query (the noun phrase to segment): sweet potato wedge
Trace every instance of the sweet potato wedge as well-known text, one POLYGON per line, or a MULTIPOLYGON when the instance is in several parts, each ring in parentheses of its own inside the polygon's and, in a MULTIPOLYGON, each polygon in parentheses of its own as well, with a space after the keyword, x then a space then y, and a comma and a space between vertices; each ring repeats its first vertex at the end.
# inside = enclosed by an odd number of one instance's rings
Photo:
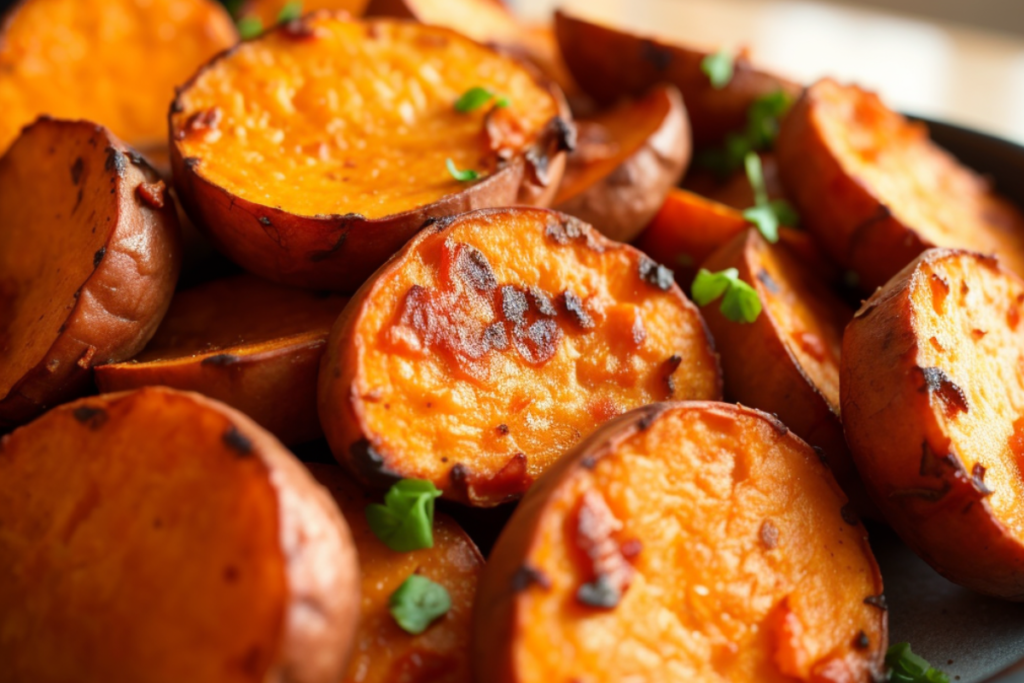
POLYGON ((560 11, 555 13, 555 30, 561 52, 571 74, 582 89, 601 104, 610 104, 624 97, 638 97, 659 83, 671 83, 680 90, 689 115, 695 148, 703 148, 721 143, 727 133, 744 128, 749 107, 759 98, 782 90, 796 98, 801 90, 799 85, 755 68, 745 53, 735 57, 733 78, 725 88, 715 89, 701 68, 701 62, 710 53, 599 25, 560 11))
POLYGON ((660 86, 654 88, 644 97, 588 119, 577 121, 577 148, 568 156, 565 174, 554 202, 554 208, 588 222, 610 238, 624 242, 633 241, 662 206, 668 193, 679 181, 688 165, 690 154, 690 136, 688 119, 678 90, 672 86, 660 86))
POLYGON ((1024 360, 1024 327, 1019 326, 1024 297, 1024 282, 990 257, 957 250, 929 249, 865 302, 844 335, 840 387, 842 412, 848 442, 866 486, 888 521, 910 547, 948 579, 980 592, 1016 600, 1024 600, 1024 485, 1018 472, 1024 448, 1024 383, 1018 370, 1024 360))
POLYGON ((58 408, 0 440, 0 653, 4 680, 54 683, 66 681, 251 682, 274 680, 313 683, 333 683, 343 674, 359 608, 358 566, 350 533, 331 498, 283 446, 242 414, 199 395, 149 387, 138 391, 88 398, 58 408))
POLYGON ((474 613, 474 666, 478 679, 496 682, 664 680, 751 683, 818 681, 869 683, 882 673, 887 631, 881 577, 862 526, 847 518, 843 495, 812 449, 774 418, 756 410, 722 403, 688 402, 644 406, 607 424, 549 469, 524 498, 498 540, 481 578, 474 613))
POLYGON ((204 284, 176 294, 161 325, 147 347, 131 361, 96 367, 96 383, 103 393, 159 385, 200 392, 238 409, 287 444, 303 443, 321 436, 316 404, 316 387, 319 365, 331 327, 348 298, 282 287, 245 274, 204 284))
POLYGON ((152 144, 166 145, 166 107, 174 96, 174 89, 210 57, 238 41, 234 25, 221 4, 210 0, 21 0, 5 15, 0 33, 0 148, 5 150, 22 128, 42 114, 63 118, 86 119, 101 123, 130 144, 142 148, 152 144))
POLYGON ((352 291, 429 220, 487 206, 550 201, 564 169, 564 152, 574 136, 563 97, 529 69, 448 29, 392 20, 348 21, 341 13, 317 12, 279 27, 216 58, 181 90, 170 115, 175 182, 186 209, 225 254, 253 273, 289 285, 352 291), (492 100, 471 111, 458 111, 454 105, 464 93, 482 86, 508 99, 506 108, 492 100), (296 90, 282 104, 278 90, 262 87, 269 77, 296 90), (381 63, 395 64, 384 87, 380 74, 381 63), (456 172, 480 173, 480 180, 456 180, 456 172))
POLYGON ((366 505, 380 502, 380 496, 367 494, 337 465, 310 463, 306 465, 317 480, 332 493, 350 527, 359 559, 362 602, 352 657, 344 683, 389 683, 396 681, 415 683, 471 683, 470 654, 472 606, 484 560, 475 545, 454 520, 441 513, 435 515, 432 548, 400 553, 390 550, 375 536, 366 521, 366 505), (445 616, 420 635, 410 635, 397 626, 388 609, 389 596, 414 572, 445 586, 452 600, 452 606, 445 616))
POLYGON ((875 94, 825 79, 811 87, 785 118, 776 144, 781 176, 807 227, 835 261, 857 273, 863 290, 869 292, 882 285, 924 250, 934 246, 963 248, 998 254, 1005 267, 1024 275, 1024 215, 993 191, 988 181, 958 163, 953 157, 930 141, 925 125, 911 122, 886 107, 875 94))
POLYGON ((579 220, 543 209, 511 208, 478 211, 440 222, 421 232, 356 294, 335 325, 320 369, 319 400, 321 423, 336 458, 367 484, 380 485, 401 476, 431 480, 449 499, 490 507, 521 495, 546 467, 608 418, 640 405, 667 398, 717 398, 721 393, 717 361, 701 317, 672 280, 671 272, 627 245, 612 242, 579 220))
POLYGON ((27 128, 0 160, 0 328, 0 431, 31 419, 51 406, 79 395, 89 388, 93 365, 124 360, 136 354, 152 336, 170 302, 180 266, 180 239, 173 207, 166 201, 165 186, 143 160, 105 129, 87 122, 70 122, 42 118, 27 128))

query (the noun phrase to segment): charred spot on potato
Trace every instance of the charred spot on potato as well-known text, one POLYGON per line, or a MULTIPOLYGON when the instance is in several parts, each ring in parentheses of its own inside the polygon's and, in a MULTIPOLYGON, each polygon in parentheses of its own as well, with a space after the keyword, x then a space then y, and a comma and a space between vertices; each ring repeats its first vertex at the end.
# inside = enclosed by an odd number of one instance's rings
POLYGON ((95 252, 93 260, 93 267, 96 268, 100 265, 105 255, 106 251, 106 247, 102 247, 95 252))
POLYGON ((575 594, 577 601, 586 606, 598 609, 614 609, 622 599, 622 591, 608 575, 600 574, 592 581, 581 585, 575 594))
POLYGON ((141 182, 137 187, 137 192, 142 201, 152 208, 157 209, 163 209, 165 205, 165 193, 166 187, 163 180, 158 180, 154 183, 141 182))
POLYGON ((590 226, 577 219, 567 216, 560 219, 556 217, 552 217, 547 224, 545 230, 545 234, 556 243, 561 246, 568 245, 573 242, 582 239, 589 238, 590 226))
POLYGON ((639 277, 644 281, 662 291, 668 291, 672 286, 674 282, 674 275, 673 271, 645 256, 641 256, 638 267, 639 277))
POLYGON ((219 353, 203 359, 200 364, 204 366, 209 366, 224 367, 236 364, 242 359, 239 356, 226 353, 219 353))
POLYGON ((189 116, 183 126, 176 134, 177 139, 182 140, 188 135, 193 134, 204 134, 208 132, 217 130, 219 124, 222 118, 222 110, 218 107, 211 107, 211 108, 195 112, 189 116))
POLYGON ((577 590, 576 597, 579 602, 590 607, 609 609, 616 607, 632 581, 635 571, 629 558, 623 552, 623 543, 617 539, 624 527, 609 507, 604 497, 598 490, 589 489, 581 497, 573 514, 569 518, 572 546, 583 570, 584 582, 577 590))
POLYGON ((120 151, 113 147, 107 147, 107 158, 105 164, 105 170, 108 172, 114 172, 118 178, 124 179, 127 169, 127 161, 125 157, 120 151))
POLYGON ((780 290, 778 283, 774 280, 768 272, 762 269, 757 272, 757 278, 771 294, 779 294, 780 290))
POLYGON ((561 297, 564 307, 577 326, 585 330, 593 329, 596 323, 593 318, 585 308, 583 300, 572 291, 566 290, 561 297))
POLYGON ((87 425, 91 430, 99 429, 108 420, 108 414, 104 409, 86 405, 83 405, 72 411, 72 415, 77 422, 87 425))
POLYGON ((555 317, 559 314, 547 293, 535 286, 531 286, 528 291, 534 306, 539 314, 545 317, 555 317))
POLYGON ((559 115, 551 120, 550 124, 553 129, 556 146, 556 150, 560 152, 572 152, 576 149, 577 141, 577 128, 559 115))
POLYGON ((851 526, 856 526, 860 523, 860 519, 856 513, 853 504, 848 503, 840 508, 840 515, 844 522, 851 526))
POLYGON ((499 435, 502 436, 508 435, 510 430, 507 424, 502 423, 497 426, 496 430, 499 435))
POLYGON ((976 463, 972 469, 971 481, 975 489, 983 496, 991 495, 995 492, 984 483, 984 477, 987 469, 979 463, 976 463))
POLYGON ((309 260, 315 263, 322 262, 341 250, 347 239, 348 234, 347 231, 341 233, 333 245, 331 245, 328 249, 315 251, 309 255, 309 260))
POLYGON ((960 387, 954 383, 942 369, 937 367, 926 367, 917 369, 921 374, 923 382, 919 388, 922 392, 926 391, 930 394, 938 397, 943 405, 946 417, 951 420, 960 413, 967 413, 969 409, 966 396, 960 387))
POLYGON ((385 457, 372 445, 368 439, 363 438, 356 441, 349 446, 349 455, 355 469, 359 474, 370 486, 384 488, 391 485, 401 477, 392 472, 387 466, 385 457))
POLYGON ((919 469, 919 475, 924 476, 942 478, 951 473, 959 473, 961 469, 958 459, 952 454, 939 455, 933 450, 928 442, 924 441, 922 444, 922 454, 919 469))
POLYGON ((140 154, 134 150, 129 149, 126 153, 131 163, 135 166, 144 169, 148 169, 150 168, 141 154, 140 154))
POLYGON ((540 569, 527 564, 522 564, 515 572, 512 576, 511 583, 511 590, 515 593, 522 592, 534 584, 544 590, 549 590, 552 585, 550 577, 540 569))
POLYGON ((646 39, 641 42, 641 58, 646 62, 652 65, 657 72, 662 72, 668 69, 672 63, 674 58, 673 52, 669 49, 649 39, 646 39))
POLYGON ((224 444, 234 451, 240 456, 248 456, 252 454, 253 450, 253 445, 250 439, 241 433, 235 425, 230 425, 221 437, 224 444))
POLYGON ((887 601, 883 593, 878 595, 867 596, 864 600, 864 604, 871 606, 883 611, 888 611, 887 601))
POLYGON ((866 633, 862 630, 858 632, 858 633, 854 640, 854 645, 855 649, 862 650, 867 650, 870 645, 870 641, 866 633))
POLYGON ((71 167, 70 171, 73 184, 77 186, 79 184, 84 168, 84 160, 79 156, 71 167))
POLYGON ((681 364, 683 358, 678 354, 674 354, 665 361, 662 366, 662 371, 669 398, 675 394, 676 386, 674 378, 674 374, 681 364))
POLYGON ((770 550, 774 549, 778 546, 779 536, 779 532, 774 523, 769 520, 765 520, 760 527, 759 536, 761 542, 764 548, 770 550))
POLYGON ((185 157, 183 160, 185 167, 190 170, 194 170, 200 165, 201 161, 198 157, 185 157))
POLYGON ((478 249, 470 245, 464 245, 457 250, 453 267, 453 275, 459 278, 462 282, 480 292, 488 293, 497 288, 498 283, 492 267, 485 255, 478 249))
POLYGON ((780 419, 777 414, 771 413, 768 422, 780 437, 784 437, 789 434, 789 429, 780 419))

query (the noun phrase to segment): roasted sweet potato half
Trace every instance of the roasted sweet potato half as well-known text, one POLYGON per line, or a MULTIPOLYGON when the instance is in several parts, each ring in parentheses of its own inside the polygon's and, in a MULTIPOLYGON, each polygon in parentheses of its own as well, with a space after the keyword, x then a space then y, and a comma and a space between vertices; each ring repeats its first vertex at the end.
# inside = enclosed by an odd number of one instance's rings
POLYGON ((642 407, 605 425, 553 466, 526 495, 499 538, 481 578, 474 613, 474 666, 478 679, 497 683, 650 680, 758 682, 824 681, 870 683, 881 673, 888 632, 881 577, 862 527, 845 512, 845 498, 813 450, 772 416, 752 409, 720 403, 686 402, 642 407))
POLYGON ((286 443, 298 444, 321 436, 316 404, 316 385, 320 361, 331 327, 347 301, 346 297, 283 287, 246 274, 207 283, 176 294, 160 327, 146 348, 131 361, 97 367, 95 381, 103 393, 157 385, 196 391, 238 409, 286 443))
POLYGON ((421 232, 356 294, 335 325, 320 369, 319 400, 321 423, 335 456, 366 483, 379 485, 400 476, 431 480, 449 499, 489 507, 520 496, 551 463, 607 419, 635 407, 666 398, 717 398, 721 392, 718 364, 701 316, 672 280, 672 273, 629 246, 612 242, 579 220, 544 209, 513 208, 478 211, 435 224, 421 232))
POLYGON ((728 132, 744 128, 751 104, 759 98, 782 90, 796 98, 801 86, 753 67, 745 52, 734 59, 734 75, 728 85, 720 89, 715 88, 701 68, 702 61, 710 53, 593 23, 560 11, 555 13, 555 30, 561 52, 571 74, 582 89, 601 104, 611 104, 624 97, 639 97, 658 83, 671 83, 680 90, 690 118, 694 147, 701 148, 719 144, 728 132))
POLYGON ((1024 283, 992 258, 958 250, 929 249, 867 301, 845 331, 840 381, 842 413, 848 442, 868 490, 891 525, 911 548, 948 579, 983 593, 1016 600, 1024 600, 1024 488, 1019 472, 1024 443, 1024 384, 1019 369, 1024 361, 1024 328, 1020 324, 1024 295, 1024 283))
POLYGON ((197 67, 238 40, 233 22, 221 5, 213 0, 22 0, 6 13, 0 32, 0 150, 6 149, 22 128, 43 114, 61 118, 86 119, 101 123, 135 147, 166 143, 166 107, 174 96, 174 88, 188 78, 197 67))
POLYGON ((333 500, 281 444, 239 412, 198 395, 161 388, 93 397, 62 406, 0 440, 0 658, 6 680, 54 683, 63 681, 260 682, 269 680, 333 683, 343 674, 359 608, 358 568, 351 536, 333 500))
POLYGON ((886 107, 875 94, 826 79, 812 86, 784 120, 777 143, 777 155, 782 179, 809 230, 836 261, 858 273, 861 286, 867 293, 882 285, 925 249, 936 246, 965 248, 999 256, 1005 267, 1024 275, 1024 215, 993 191, 987 180, 959 164, 956 159, 930 141, 925 124, 911 122, 886 107))
POLYGON ((216 58, 182 89, 170 114, 175 182, 187 211, 227 255, 253 273, 289 285, 352 291, 428 221, 479 207, 548 200, 554 195, 564 167, 564 150, 574 136, 562 96, 525 66, 447 29, 388 19, 349 22, 341 13, 317 12, 279 27, 216 58), (467 108, 456 104, 472 88, 485 88, 496 94, 467 108), (283 103, 280 89, 265 86, 272 81, 291 91, 283 103), (381 81, 381 64, 395 65, 381 81))
POLYGON ((380 502, 380 496, 365 493, 343 469, 336 465, 309 463, 308 467, 316 479, 332 493, 350 527, 359 559, 362 601, 354 648, 344 683, 471 683, 470 655, 472 606, 484 560, 475 545, 454 520, 444 514, 436 513, 433 529, 433 547, 405 553, 392 551, 374 535, 366 520, 366 506, 380 502), (422 634, 412 635, 399 628, 389 611, 389 597, 413 573, 420 574, 445 587, 453 601, 450 610, 422 634))
POLYGON ((640 99, 627 103, 590 119, 577 121, 577 146, 568 158, 565 172, 553 208, 588 222, 610 238, 626 242, 633 240, 643 229, 662 206, 668 193, 679 181, 688 165, 690 154, 690 130, 685 108, 678 90, 673 86, 658 86, 640 99))
POLYGON ((0 430, 26 422, 56 403, 78 396, 89 388, 94 365, 124 360, 136 354, 153 335, 170 302, 180 267, 180 240, 176 218, 163 184, 143 160, 105 129, 89 122, 70 122, 41 118, 24 131, 0 160, 0 416, 0 430))

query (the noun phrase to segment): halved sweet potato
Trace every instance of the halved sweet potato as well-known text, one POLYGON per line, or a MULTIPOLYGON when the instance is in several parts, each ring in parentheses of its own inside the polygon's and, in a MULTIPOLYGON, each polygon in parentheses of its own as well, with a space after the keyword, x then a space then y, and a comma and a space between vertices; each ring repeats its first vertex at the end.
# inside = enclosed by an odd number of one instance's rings
POLYGON ((281 26, 216 58, 180 91, 171 112, 172 156, 176 185, 187 211, 227 255, 251 272, 285 284, 352 291, 428 221, 479 207, 550 201, 561 177, 566 147, 574 136, 563 98, 526 67, 447 29, 392 20, 348 21, 339 13, 317 12, 281 26), (501 107, 493 100, 473 111, 459 112, 453 105, 473 87, 485 87, 507 98, 510 106, 501 107), (446 168, 453 164, 460 171, 479 171, 481 180, 461 182, 446 168), (380 64, 391 64, 384 79, 380 64))
POLYGON ((399 476, 431 480, 450 499, 488 507, 521 495, 545 468, 607 419, 637 406, 667 398, 718 398, 721 387, 717 361, 700 314, 673 282, 672 273, 629 246, 610 241, 579 220, 543 209, 512 208, 477 211, 444 221, 422 231, 357 293, 334 327, 321 368, 319 398, 321 423, 335 456, 365 482, 378 485, 399 476))
POLYGON ((953 157, 930 141, 927 128, 887 109, 875 94, 825 79, 812 86, 784 120, 776 146, 781 176, 806 225, 836 262, 857 272, 862 287, 867 293, 882 285, 925 249, 935 246, 961 247, 999 255, 1003 263, 1017 274, 1024 274, 1024 215, 993 191, 988 181, 958 163, 953 157))
POLYGON ((333 683, 343 674, 359 608, 358 568, 350 532, 330 497, 280 443, 239 412, 200 396, 159 387, 89 398, 56 409, 0 440, 0 653, 5 679, 38 683, 128 681, 220 683, 276 680, 312 683, 333 683))
POLYGON ((5 15, 0 40, 0 150, 6 149, 22 128, 43 114, 55 117, 92 120, 102 124, 133 146, 166 145, 166 107, 174 96, 174 89, 213 55, 238 41, 233 22, 219 3, 208 0, 22 0, 5 15))
POLYGON ((479 681, 511 682, 661 680, 766 683, 799 681, 869 683, 881 675, 888 631, 881 577, 862 526, 846 516, 843 495, 812 449, 774 418, 753 409, 719 403, 692 402, 644 406, 607 424, 552 467, 526 495, 500 537, 483 572, 474 611, 474 667, 479 681))
POLYGON ((1024 447, 1024 326, 1020 325, 1024 296, 1024 283, 992 258, 958 250, 931 249, 920 256, 867 301, 847 328, 844 338, 840 383, 842 412, 848 441, 867 488, 891 525, 911 548, 949 579, 980 592, 1016 600, 1024 600, 1024 485, 1020 473, 1024 447))
POLYGON ((41 118, 24 131, 0 160, 0 416, 0 430, 27 421, 51 406, 87 391, 94 365, 124 360, 136 354, 151 337, 169 305, 180 266, 180 237, 173 207, 167 200, 164 185, 142 159, 105 129, 89 122, 70 122, 41 118))
POLYGON ((554 208, 586 221, 612 239, 627 242, 635 238, 662 206, 668 193, 679 181, 688 165, 690 154, 689 122, 678 90, 672 86, 658 86, 641 98, 591 118, 577 121, 577 147, 568 157, 565 174, 554 202, 554 208))
POLYGON ((574 79, 586 93, 602 104, 610 104, 624 97, 638 97, 658 83, 671 83, 680 90, 691 122, 694 146, 698 148, 719 144, 728 133, 745 127, 749 107, 759 98, 783 90, 795 98, 802 89, 797 84, 756 69, 744 51, 735 58, 733 78, 727 86, 716 90, 700 66, 709 53, 589 22, 561 11, 555 13, 555 29, 562 55, 574 79))
POLYGON ((286 443, 303 443, 321 435, 316 405, 316 384, 320 361, 331 327, 348 298, 282 287, 246 274, 203 284, 176 294, 161 325, 147 347, 131 361, 96 367, 96 383, 103 393, 156 385, 196 391, 238 409, 286 443))
POLYGON ((469 683, 471 679, 470 656, 472 606, 484 560, 475 545, 453 519, 441 513, 435 515, 432 548, 400 553, 390 550, 374 534, 366 521, 366 505, 380 502, 380 497, 367 494, 337 465, 309 463, 308 467, 316 479, 331 492, 349 524, 359 559, 362 601, 352 657, 344 683, 469 683), (411 635, 400 629, 389 612, 388 600, 391 594, 414 572, 445 586, 453 602, 449 611, 420 635, 411 635))
MULTIPOLYGON (((238 12, 238 16, 242 18, 251 17, 258 18, 266 29, 271 27, 279 21, 282 11, 289 7, 291 0, 248 0, 238 12)), ((320 10, 339 10, 347 12, 353 18, 362 16, 367 5, 367 0, 301 0, 301 13, 308 13, 320 10)))

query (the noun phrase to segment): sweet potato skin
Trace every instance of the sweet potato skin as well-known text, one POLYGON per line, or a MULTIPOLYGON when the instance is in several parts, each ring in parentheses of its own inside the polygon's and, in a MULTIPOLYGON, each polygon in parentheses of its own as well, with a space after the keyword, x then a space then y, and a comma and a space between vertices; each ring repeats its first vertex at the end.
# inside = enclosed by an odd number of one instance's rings
POLYGON ((11 218, 14 206, 32 207, 20 213, 29 225, 10 226, 6 240, 0 236, 7 253, 0 255, 0 263, 7 275, 24 269, 14 266, 26 256, 11 250, 45 247, 31 241, 38 233, 51 250, 69 236, 60 231, 86 230, 93 225, 91 246, 80 246, 88 253, 63 253, 52 258, 76 261, 49 273, 49 289, 44 289, 37 274, 1 277, 14 313, 0 324, 0 363, 20 376, 7 375, 0 386, 0 430, 26 422, 56 404, 88 391, 94 365, 124 360, 136 354, 151 337, 169 305, 181 264, 180 234, 172 203, 163 201, 164 192, 155 172, 137 155, 105 129, 94 124, 41 118, 24 132, 0 162, 0 181, 6 190, 0 194, 4 214, 11 218), (66 199, 68 218, 55 218, 50 233, 43 233, 51 208, 33 204, 33 190, 17 179, 29 177, 35 164, 45 171, 53 165, 50 191, 66 199), (19 301, 28 307, 45 306, 53 327, 31 333, 31 342, 20 336, 17 327, 33 322, 38 311, 26 309, 19 301), (30 296, 52 290, 52 298, 37 302, 30 296), (41 156, 51 149, 59 156, 41 156), (85 202, 72 201, 76 195, 85 202))

